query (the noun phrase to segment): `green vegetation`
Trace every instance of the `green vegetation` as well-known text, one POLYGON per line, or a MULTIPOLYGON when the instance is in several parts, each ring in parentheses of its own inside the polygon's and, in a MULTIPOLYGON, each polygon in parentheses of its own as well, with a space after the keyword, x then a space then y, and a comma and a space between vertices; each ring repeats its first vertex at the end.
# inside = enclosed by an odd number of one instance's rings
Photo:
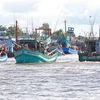
MULTIPOLYGON (((43 23, 42 28, 47 29, 49 29, 49 24, 47 23, 43 23)), ((48 36, 48 30, 44 30, 42 33, 46 36, 48 36)))
MULTIPOLYGON (((8 28, 4 26, 0 25, 0 30, 5 31, 5 32, 0 34, 2 36, 15 36, 15 27, 13 26, 9 26, 8 28)), ((18 32, 19 36, 23 36, 24 34, 21 28, 18 28, 18 32)))
MULTIPOLYGON (((15 31, 16 33, 15 28, 15 26, 10 26, 8 27, 0 25, 0 30, 5 31, 5 33, 1 33, 0 35, 3 36, 15 36, 15 31)), ((57 30, 54 32, 52 34, 50 30, 50 34, 52 38, 56 38, 61 35, 64 34, 66 37, 70 35, 70 33, 69 35, 66 31, 66 33, 61 29, 57 30)), ((47 23, 43 23, 41 27, 40 28, 50 29, 49 24, 47 23)), ((22 29, 18 27, 18 35, 21 36, 25 35, 25 34, 22 29)), ((42 34, 43 32, 43 35, 47 36, 48 34, 48 30, 43 30, 42 34)), ((34 34, 29 34, 29 35, 34 37, 36 35, 34 34)), ((73 36, 71 37, 75 37, 75 33, 71 35, 73 36)), ((34 33, 35 33, 35 32, 34 31, 34 33)), ((80 38, 80 37, 79 36, 79 38, 80 38)))

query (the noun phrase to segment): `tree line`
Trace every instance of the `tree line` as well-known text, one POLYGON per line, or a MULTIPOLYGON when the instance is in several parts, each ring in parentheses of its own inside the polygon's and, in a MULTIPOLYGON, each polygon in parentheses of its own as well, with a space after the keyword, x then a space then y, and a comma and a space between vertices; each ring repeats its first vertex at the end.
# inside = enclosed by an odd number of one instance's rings
MULTIPOLYGON (((7 27, 0 25, 0 29, 1 31, 5 31, 5 32, 0 34, 2 36, 15 36, 15 26, 11 26, 7 27)), ((64 34, 66 36, 70 35, 66 32, 66 33, 61 29, 60 29, 56 31, 51 33, 51 37, 54 38, 56 38, 62 34, 64 34)), ((25 34, 22 29, 23 28, 18 27, 18 35, 20 36, 24 36, 25 34)), ((47 23, 43 23, 41 26, 41 28, 50 28, 49 24, 47 23)), ((47 35, 47 32, 45 31, 44 30, 43 34, 47 35)), ((31 34, 27 34, 31 36, 33 35, 34 37, 34 35, 32 32, 31 34)), ((72 34, 73 37, 75 37, 75 34, 72 34)), ((35 32, 34 31, 34 33, 35 33, 35 32)))
MULTIPOLYGON (((15 26, 10 26, 8 27, 0 25, 0 31, 5 31, 0 34, 2 36, 15 36, 15 26)), ((18 30, 19 36, 23 36, 24 34, 24 33, 21 28, 18 28, 18 30)))

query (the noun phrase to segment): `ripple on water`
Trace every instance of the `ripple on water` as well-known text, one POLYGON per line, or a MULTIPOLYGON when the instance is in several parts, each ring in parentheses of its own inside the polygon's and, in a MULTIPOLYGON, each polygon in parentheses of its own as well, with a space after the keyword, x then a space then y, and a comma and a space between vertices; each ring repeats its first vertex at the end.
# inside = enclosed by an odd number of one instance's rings
POLYGON ((0 100, 99 100, 100 96, 100 73, 100 63, 95 62, 97 63, 84 62, 80 63, 81 62, 74 62, 70 63, 66 62, 62 63, 57 63, 35 64, 16 64, 14 59, 12 58, 5 62, 0 63, 0 100))

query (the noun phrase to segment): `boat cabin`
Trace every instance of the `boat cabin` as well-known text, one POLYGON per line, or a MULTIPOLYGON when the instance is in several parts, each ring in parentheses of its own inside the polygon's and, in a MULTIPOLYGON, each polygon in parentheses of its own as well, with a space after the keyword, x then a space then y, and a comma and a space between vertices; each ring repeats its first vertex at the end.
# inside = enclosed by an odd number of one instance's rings
POLYGON ((39 41, 35 39, 22 39, 18 41, 18 44, 22 46, 23 45, 26 49, 26 45, 30 50, 36 50, 42 52, 44 52, 45 44, 40 41, 39 41))
POLYGON ((100 40, 91 40, 87 42, 87 51, 91 53, 91 52, 100 53, 100 40))

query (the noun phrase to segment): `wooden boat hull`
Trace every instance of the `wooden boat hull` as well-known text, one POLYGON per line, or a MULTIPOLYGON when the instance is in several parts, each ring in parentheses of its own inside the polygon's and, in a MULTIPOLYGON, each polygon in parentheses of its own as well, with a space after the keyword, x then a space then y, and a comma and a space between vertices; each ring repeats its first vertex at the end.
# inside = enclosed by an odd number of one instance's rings
POLYGON ((100 61, 100 52, 99 54, 97 53, 93 54, 85 53, 80 53, 78 54, 79 56, 79 61, 100 61))
POLYGON ((76 50, 69 48, 64 47, 62 48, 64 53, 67 54, 77 54, 77 50, 76 50))
POLYGON ((58 56, 58 54, 57 53, 51 56, 49 56, 45 55, 40 52, 33 50, 21 49, 19 50, 14 53, 15 55, 16 63, 39 63, 48 62, 52 62, 56 60, 58 56))
POLYGON ((6 61, 8 58, 7 53, 6 55, 0 56, 0 62, 6 61))

